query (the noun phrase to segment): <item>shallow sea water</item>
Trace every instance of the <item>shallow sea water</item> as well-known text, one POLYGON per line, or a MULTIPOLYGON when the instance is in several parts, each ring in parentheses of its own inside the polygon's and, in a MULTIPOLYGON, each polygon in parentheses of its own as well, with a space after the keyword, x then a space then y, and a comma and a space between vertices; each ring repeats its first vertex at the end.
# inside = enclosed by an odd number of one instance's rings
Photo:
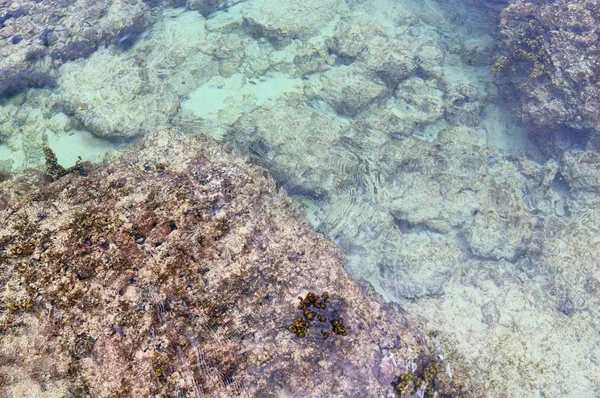
POLYGON ((249 0, 205 16, 195 11, 165 8, 156 14, 156 21, 127 49, 111 46, 59 67, 57 88, 31 89, 0 100, 0 168, 15 173, 43 163, 42 147, 49 144, 64 167, 74 165, 78 156, 94 162, 127 148, 129 142, 152 130, 173 125, 190 134, 206 134, 222 142, 231 143, 271 172, 279 184, 303 205, 313 226, 342 248, 352 277, 368 280, 384 298, 421 317, 442 342, 442 350, 462 358, 473 380, 485 386, 491 397, 592 397, 600 395, 600 314, 580 275, 598 275, 599 254, 585 252, 589 242, 577 239, 596 227, 583 225, 586 217, 569 219, 564 207, 576 208, 560 184, 532 188, 514 156, 521 156, 551 176, 558 160, 546 159, 515 119, 514 102, 491 71, 496 20, 493 12, 471 1, 302 1, 249 0), (546 256, 537 264, 529 254, 539 224, 550 216, 566 224, 559 239, 542 245, 546 256))

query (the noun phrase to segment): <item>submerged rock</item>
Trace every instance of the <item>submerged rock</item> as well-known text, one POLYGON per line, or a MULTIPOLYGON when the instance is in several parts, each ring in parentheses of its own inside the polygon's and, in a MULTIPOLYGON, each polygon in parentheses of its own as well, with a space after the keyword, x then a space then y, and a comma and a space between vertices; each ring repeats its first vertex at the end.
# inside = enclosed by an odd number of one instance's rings
POLYGON ((600 119, 598 111, 600 102, 599 67, 597 60, 599 51, 597 31, 600 27, 598 19, 600 9, 597 2, 588 0, 555 0, 540 2, 514 1, 502 12, 498 38, 500 56, 493 69, 498 72, 505 73, 516 86, 520 94, 521 107, 520 112, 523 120, 542 129, 562 127, 600 132, 600 119))
POLYGON ((312 100, 316 99, 324 101, 337 111, 338 114, 351 116, 355 116, 371 104, 384 96, 387 92, 386 87, 383 83, 369 78, 364 72, 362 67, 353 65, 349 66, 342 66, 323 73, 316 77, 309 79, 305 91, 305 95, 312 100))
POLYGON ((24 87, 39 87, 55 84, 52 69, 66 61, 88 56, 96 50, 101 44, 106 45, 113 43, 122 46, 128 46, 142 30, 146 22, 147 7, 142 0, 124 1, 90 1, 86 0, 43 2, 24 0, 17 0, 8 5, 2 2, 0 12, 0 93, 16 91, 24 87), (44 62, 49 58, 53 62, 44 62))
POLYGON ((122 59, 105 52, 97 52, 87 59, 70 63, 63 66, 58 80, 61 86, 60 103, 68 114, 84 128, 99 137, 117 140, 127 140, 168 126, 169 120, 176 112, 179 106, 179 99, 174 92, 157 93, 158 89, 149 75, 148 68, 133 59, 122 59))
POLYGON ((243 10, 244 19, 250 31, 257 37, 263 37, 274 42, 285 41, 291 39, 308 39, 329 22, 333 21, 338 13, 345 9, 344 2, 338 0, 312 1, 299 2, 287 0, 281 1, 275 3, 267 0, 257 0, 259 1, 248 2, 243 10))
POLYGON ((431 339, 422 333, 419 323, 349 278, 338 249, 311 229, 291 200, 280 191, 262 168, 248 165, 245 159, 205 138, 196 138, 165 130, 147 137, 119 159, 88 171, 87 175, 70 174, 33 190, 27 181, 41 181, 34 172, 0 186, 4 204, 0 219, 0 375, 0 394, 13 395, 28 391, 85 396, 230 396, 366 397, 421 394, 426 390, 467 396, 467 387, 456 368, 433 349, 431 339))

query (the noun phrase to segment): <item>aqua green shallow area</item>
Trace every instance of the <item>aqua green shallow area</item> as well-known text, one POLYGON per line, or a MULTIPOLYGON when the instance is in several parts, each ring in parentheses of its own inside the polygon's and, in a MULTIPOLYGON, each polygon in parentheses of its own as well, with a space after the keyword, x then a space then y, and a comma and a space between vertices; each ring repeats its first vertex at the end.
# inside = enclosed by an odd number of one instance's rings
MULTIPOLYGON (((517 121, 515 96, 500 77, 493 73, 497 15, 474 1, 320 0, 248 0, 206 14, 183 8, 164 7, 153 10, 152 24, 129 45, 100 47, 89 56, 62 63, 54 72, 56 87, 30 88, 0 99, 0 174, 20 174, 27 168, 44 166, 43 147, 51 147, 64 167, 72 166, 79 158, 96 162, 115 156, 145 134, 173 126, 191 135, 202 134, 232 145, 274 176, 278 184, 300 203, 312 225, 342 249, 352 278, 368 280, 385 299, 422 318, 429 331, 439 337, 441 351, 460 357, 474 383, 484 386, 490 397, 592 397, 600 395, 600 198, 580 179, 578 159, 552 157, 540 142, 552 138, 533 139, 533 133, 517 121)), ((582 145, 579 138, 561 134, 563 150, 582 145)))

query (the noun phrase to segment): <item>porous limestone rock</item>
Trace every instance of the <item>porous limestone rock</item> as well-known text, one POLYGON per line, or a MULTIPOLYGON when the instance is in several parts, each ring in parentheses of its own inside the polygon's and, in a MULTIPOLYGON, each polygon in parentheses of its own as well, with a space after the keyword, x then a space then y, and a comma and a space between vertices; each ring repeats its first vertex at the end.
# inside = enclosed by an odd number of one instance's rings
POLYGON ((248 113, 244 115, 236 121, 227 139, 246 152, 258 163, 267 166, 278 182, 284 186, 289 193, 307 197, 324 198, 339 184, 351 185, 350 176, 340 175, 339 170, 350 170, 357 167, 357 160, 345 147, 342 122, 319 111, 320 107, 330 110, 323 102, 315 101, 312 108, 301 95, 291 93, 271 107, 264 107, 248 113))
POLYGON ((106 52, 97 52, 87 59, 70 63, 62 66, 59 81, 62 88, 59 99, 66 112, 77 120, 83 128, 90 131, 98 137, 126 139, 143 135, 157 128, 165 128, 179 107, 179 100, 174 89, 157 96, 158 88, 150 78, 147 66, 135 57, 124 59, 106 52))
POLYGON ((461 58, 465 64, 476 66, 490 66, 493 62, 493 49, 494 41, 492 37, 487 35, 479 37, 467 39, 463 44, 461 54, 461 58))
POLYGON ((600 171, 597 166, 600 162, 600 154, 595 151, 584 151, 573 149, 564 152, 561 160, 560 171, 561 176, 568 185, 569 193, 574 199, 573 204, 586 207, 590 207, 600 204, 600 171))
MULTIPOLYGON (((31 172, 0 186, 0 323, 0 393, 12 395, 28 390, 60 395, 123 396, 249 396, 356 397, 393 396, 392 380, 402 374, 422 374, 436 362, 435 391, 465 396, 468 386, 450 358, 436 351, 416 320, 383 301, 371 290, 349 279, 338 248, 311 229, 296 206, 275 184, 264 169, 251 165, 230 148, 216 145, 212 140, 165 130, 146 137, 122 157, 100 166, 87 165, 85 174, 70 173, 54 182, 41 185, 39 174, 31 172), (328 293, 324 322, 314 319, 309 331, 289 327, 303 322, 298 298, 310 292, 328 293), (326 339, 322 332, 332 329, 326 339)), ((416 386, 403 396, 417 396, 416 386)))
POLYGON ((231 7, 235 5, 244 1, 245 0, 179 0, 173 1, 175 6, 181 6, 184 2, 188 9, 193 10, 198 10, 201 14, 206 16, 211 14, 218 10, 223 10, 227 11, 231 7), (176 4, 177 2, 182 4, 176 4))

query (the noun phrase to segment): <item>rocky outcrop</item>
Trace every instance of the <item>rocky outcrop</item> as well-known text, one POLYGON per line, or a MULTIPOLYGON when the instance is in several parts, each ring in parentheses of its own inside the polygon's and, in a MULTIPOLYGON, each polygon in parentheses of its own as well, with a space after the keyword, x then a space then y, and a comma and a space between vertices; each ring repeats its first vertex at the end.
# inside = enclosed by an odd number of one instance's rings
POLYGON ((421 330, 418 322, 349 278, 338 249, 311 229, 298 210, 262 168, 248 165, 245 159, 205 138, 196 138, 165 130, 147 137, 119 159, 98 168, 85 164, 38 188, 26 188, 41 183, 40 174, 30 173, 0 185, 0 376, 0 392, 15 396, 23 391, 80 396, 240 396, 365 397, 421 394, 420 389, 432 396, 435 391, 466 396, 460 373, 421 330))
POLYGON ((600 27, 600 7, 596 1, 588 0, 556 0, 540 2, 520 1, 512 1, 509 6, 502 11, 498 39, 500 55, 493 69, 497 72, 504 74, 515 84, 520 96, 521 107, 519 113, 524 121, 537 127, 542 131, 559 127, 566 127, 582 131, 590 130, 596 133, 600 132, 600 65, 598 61, 600 50, 597 31, 600 27))

